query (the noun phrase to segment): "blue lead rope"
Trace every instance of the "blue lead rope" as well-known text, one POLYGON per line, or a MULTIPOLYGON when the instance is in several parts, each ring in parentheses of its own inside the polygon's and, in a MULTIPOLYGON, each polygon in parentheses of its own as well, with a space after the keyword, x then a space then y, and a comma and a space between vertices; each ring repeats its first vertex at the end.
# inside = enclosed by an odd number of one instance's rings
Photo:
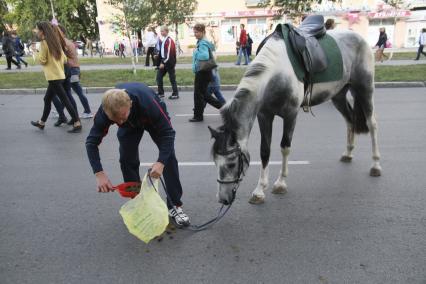
MULTIPOLYGON (((232 203, 228 206, 222 205, 218 211, 218 212, 217 216, 206 222, 202 224, 198 225, 191 225, 181 228, 188 230, 197 232, 202 231, 212 226, 217 223, 220 219, 222 219, 231 207, 232 203)), ((165 191, 167 199, 172 205, 173 203, 168 194, 166 185, 162 177, 160 177, 160 180, 163 187, 165 191)), ((158 191, 154 184, 150 175, 151 169, 149 169, 148 172, 148 177, 150 182, 154 189, 158 192, 158 191)))

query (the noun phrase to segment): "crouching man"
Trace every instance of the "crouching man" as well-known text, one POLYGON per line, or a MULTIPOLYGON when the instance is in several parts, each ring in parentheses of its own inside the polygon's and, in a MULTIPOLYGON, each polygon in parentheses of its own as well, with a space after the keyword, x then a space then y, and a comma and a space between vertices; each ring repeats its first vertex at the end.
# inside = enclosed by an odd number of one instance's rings
POLYGON ((140 83, 124 83, 116 85, 116 89, 110 89, 103 95, 102 103, 95 116, 93 126, 86 140, 86 147, 89 160, 96 178, 98 192, 107 192, 114 191, 113 186, 101 165, 98 147, 107 133, 110 125, 116 123, 119 128, 117 134, 119 145, 120 163, 124 182, 141 182, 139 171, 140 164, 138 147, 145 130, 149 133, 153 141, 159 149, 159 156, 157 160, 152 166, 150 174, 152 178, 158 178, 163 175, 167 189, 169 214, 173 222, 178 226, 189 226, 189 217, 183 212, 181 199, 182 193, 182 188, 179 177, 178 165, 174 149, 175 132, 172 126, 165 105, 156 95, 154 91, 144 84, 140 83))

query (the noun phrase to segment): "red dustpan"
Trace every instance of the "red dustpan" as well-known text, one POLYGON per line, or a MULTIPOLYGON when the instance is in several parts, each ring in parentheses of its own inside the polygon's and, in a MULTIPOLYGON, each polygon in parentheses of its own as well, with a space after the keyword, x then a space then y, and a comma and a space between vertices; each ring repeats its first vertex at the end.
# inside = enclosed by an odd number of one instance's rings
POLYGON ((114 187, 119 193, 122 197, 129 198, 133 199, 137 195, 139 194, 140 190, 141 183, 139 182, 124 182, 126 183, 122 183, 115 186, 114 187))

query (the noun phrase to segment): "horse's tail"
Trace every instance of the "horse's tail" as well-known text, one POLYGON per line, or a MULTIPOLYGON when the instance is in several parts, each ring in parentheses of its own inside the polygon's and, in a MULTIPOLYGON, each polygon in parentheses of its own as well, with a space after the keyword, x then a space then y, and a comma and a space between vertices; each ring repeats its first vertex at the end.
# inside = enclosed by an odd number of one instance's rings
POLYGON ((359 134, 364 133, 368 133, 369 131, 367 124, 366 117, 362 107, 362 103, 358 97, 354 95, 354 105, 352 115, 352 120, 354 131, 355 133, 359 134))

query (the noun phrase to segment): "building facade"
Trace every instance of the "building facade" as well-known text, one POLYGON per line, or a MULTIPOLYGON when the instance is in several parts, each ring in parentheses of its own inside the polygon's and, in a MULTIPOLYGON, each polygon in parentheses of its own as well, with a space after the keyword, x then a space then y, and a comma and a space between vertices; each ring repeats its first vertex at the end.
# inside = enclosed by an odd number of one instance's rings
MULTIPOLYGON (((393 47, 416 47, 421 28, 426 28, 426 0, 408 1, 396 10, 382 1, 372 0, 358 0, 352 1, 344 0, 336 4, 330 1, 322 1, 322 5, 313 5, 311 13, 321 14, 328 18, 334 18, 337 24, 337 29, 350 29, 360 34, 373 46, 377 41, 380 27, 385 27, 388 37, 392 43, 393 47)), ((192 16, 192 20, 178 26, 178 34, 177 38, 181 49, 185 52, 190 52, 194 47, 196 40, 193 35, 192 26, 197 22, 205 23, 207 27, 207 35, 210 40, 215 43, 218 52, 235 52, 237 42, 240 30, 240 24, 244 24, 254 43, 254 49, 264 37, 271 33, 278 23, 291 22, 292 20, 285 17, 279 20, 274 20, 275 11, 270 8, 262 8, 258 7, 260 0, 214 0, 199 0, 197 9, 192 16)), ((110 50, 116 40, 126 40, 122 32, 110 22, 111 17, 118 12, 101 0, 97 2, 98 10, 98 19, 100 38, 105 44, 110 50)), ((135 31, 135 38, 138 34, 143 37, 144 32, 135 31)), ((176 37, 175 31, 171 27, 171 36, 176 37)))

